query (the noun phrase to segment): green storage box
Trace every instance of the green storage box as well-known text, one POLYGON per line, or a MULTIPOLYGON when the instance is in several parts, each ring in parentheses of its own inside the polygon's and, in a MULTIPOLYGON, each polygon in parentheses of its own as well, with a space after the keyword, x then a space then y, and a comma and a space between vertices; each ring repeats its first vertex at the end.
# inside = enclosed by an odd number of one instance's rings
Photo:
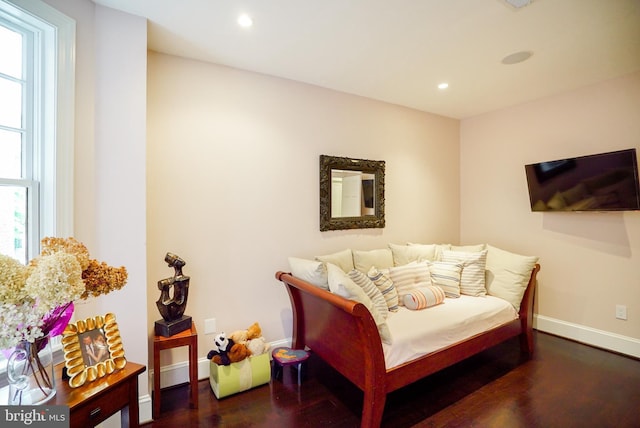
POLYGON ((269 382, 271 377, 270 355, 268 352, 257 356, 251 356, 242 361, 226 366, 220 366, 210 361, 210 384, 215 396, 219 399, 269 382))

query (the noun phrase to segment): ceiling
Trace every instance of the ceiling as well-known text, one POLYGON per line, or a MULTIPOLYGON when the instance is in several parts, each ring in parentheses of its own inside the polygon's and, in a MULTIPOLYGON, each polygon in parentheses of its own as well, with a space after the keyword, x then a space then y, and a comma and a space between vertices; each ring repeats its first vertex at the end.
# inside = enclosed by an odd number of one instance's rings
POLYGON ((148 48, 155 51, 280 77, 405 106, 454 118, 465 118, 563 92, 640 70, 640 0, 534 0, 527 6, 517 9, 499 0, 155 0, 93 0, 96 4, 148 18, 148 48), (500 63, 504 56, 526 50, 533 54, 527 61, 508 65, 500 63), (240 13, 248 13, 255 23, 249 29, 236 24, 240 13), (441 81, 450 84, 446 91, 436 88, 441 81))

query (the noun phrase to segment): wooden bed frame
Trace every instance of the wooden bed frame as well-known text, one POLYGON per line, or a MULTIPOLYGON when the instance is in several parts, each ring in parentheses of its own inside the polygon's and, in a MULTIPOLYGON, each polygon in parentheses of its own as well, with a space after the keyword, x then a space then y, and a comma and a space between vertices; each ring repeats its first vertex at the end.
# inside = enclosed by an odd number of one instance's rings
POLYGON ((530 357, 534 350, 532 331, 533 305, 536 283, 536 276, 541 266, 537 263, 533 269, 521 303, 518 319, 484 332, 458 343, 386 370, 381 340, 375 323, 370 313, 364 305, 338 296, 284 272, 276 272, 276 278, 285 284, 291 301, 293 312, 292 348, 297 349, 307 347, 329 364, 364 392, 364 400, 361 421, 361 428, 380 427, 387 394, 511 338, 519 336, 521 352, 530 357))

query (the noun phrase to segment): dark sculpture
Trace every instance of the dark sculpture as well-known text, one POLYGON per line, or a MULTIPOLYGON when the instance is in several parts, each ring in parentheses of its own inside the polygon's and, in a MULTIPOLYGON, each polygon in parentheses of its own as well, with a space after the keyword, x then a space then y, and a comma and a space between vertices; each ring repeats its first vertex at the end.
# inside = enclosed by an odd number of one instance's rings
POLYGON ((175 272, 173 277, 163 279, 158 282, 158 289, 162 292, 159 298, 156 302, 158 309, 164 320, 156 321, 155 329, 157 335, 170 336, 191 327, 191 317, 184 315, 187 303, 189 283, 191 277, 183 275, 182 270, 186 263, 183 259, 176 255, 171 253, 167 253, 164 260, 166 261, 169 267, 173 267, 175 272), (173 295, 170 294, 173 288, 173 295))

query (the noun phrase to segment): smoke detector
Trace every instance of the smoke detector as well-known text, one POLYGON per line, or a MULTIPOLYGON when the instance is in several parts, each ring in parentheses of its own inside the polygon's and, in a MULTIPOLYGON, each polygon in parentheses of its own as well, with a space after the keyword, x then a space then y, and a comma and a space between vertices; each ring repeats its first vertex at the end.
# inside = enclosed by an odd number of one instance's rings
POLYGON ((506 3, 513 7, 517 9, 524 7, 530 4, 533 0, 504 0, 506 3))

